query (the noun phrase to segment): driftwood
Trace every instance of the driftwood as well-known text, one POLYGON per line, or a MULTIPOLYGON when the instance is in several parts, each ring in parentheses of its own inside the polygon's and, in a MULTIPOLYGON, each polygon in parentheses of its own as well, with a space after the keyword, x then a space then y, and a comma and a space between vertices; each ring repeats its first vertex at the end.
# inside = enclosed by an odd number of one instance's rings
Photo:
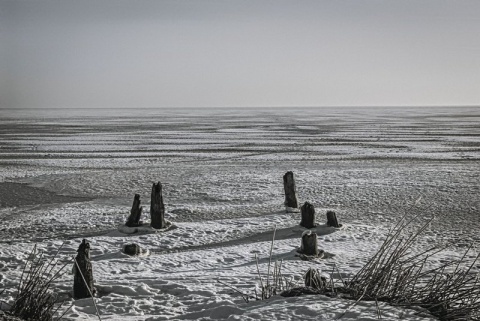
POLYGON ((141 201, 140 200, 140 196, 139 194, 135 194, 133 203, 131 211, 129 216, 125 225, 129 227, 135 227, 141 225, 140 220, 143 208, 143 207, 140 206, 141 201))
POLYGON ((302 238, 300 252, 303 254, 307 255, 316 256, 319 254, 318 247, 317 239, 317 235, 316 233, 309 230, 308 230, 303 233, 302 238))
POLYGON ((298 204, 296 196, 296 190, 293 172, 289 171, 283 176, 284 187, 285 193, 285 206, 288 208, 298 208, 298 204))
POLYGON ((322 289, 326 288, 327 281, 325 277, 322 277, 320 273, 317 269, 309 268, 305 275, 305 286, 317 289, 322 289))
POLYGON ((327 211, 327 225, 329 226, 338 228, 342 226, 342 224, 339 224, 337 219, 336 214, 334 211, 327 211))
POLYGON ((165 215, 165 211, 162 194, 162 186, 160 182, 156 183, 158 184, 153 183, 151 195, 150 216, 151 214, 151 226, 156 229, 161 229, 166 227, 166 224, 164 216, 165 215))
POLYGON ((79 299, 86 298, 90 297, 95 294, 95 290, 93 282, 93 274, 92 265, 90 259, 90 244, 87 240, 83 239, 78 249, 74 264, 74 276, 73 295, 75 299, 79 299))
POLYGON ((313 205, 308 202, 305 202, 303 206, 301 208, 301 220, 300 225, 306 228, 312 228, 316 227, 315 220, 315 210, 313 205))

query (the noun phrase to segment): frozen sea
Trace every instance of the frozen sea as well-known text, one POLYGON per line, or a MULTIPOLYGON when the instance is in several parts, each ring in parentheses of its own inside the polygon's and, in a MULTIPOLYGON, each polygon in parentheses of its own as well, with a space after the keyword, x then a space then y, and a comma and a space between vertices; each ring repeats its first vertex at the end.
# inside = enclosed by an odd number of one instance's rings
MULTIPOLYGON (((307 310, 291 308, 292 314, 281 309, 286 303, 276 299, 266 308, 258 303, 243 306, 232 292, 210 281, 216 277, 227 279, 233 274, 236 286, 247 289, 254 287, 256 270, 252 252, 266 256, 273 227, 279 228, 278 256, 287 260, 285 273, 302 275, 308 263, 296 261, 291 253, 298 244, 301 231, 295 230, 300 214, 285 214, 282 176, 287 171, 294 171, 299 202, 309 201, 316 207, 318 221, 323 222, 325 210, 334 210, 346 229, 323 235, 320 246, 337 255, 335 260, 318 262, 319 267, 326 269, 334 263, 343 266, 346 274, 354 273, 375 249, 388 227, 407 211, 436 218, 424 240, 425 244, 451 242, 457 250, 479 241, 480 217, 480 107, 430 108, 213 108, 189 109, 2 109, 0 115, 0 287, 10 289, 5 294, 12 296, 17 274, 21 272, 22 262, 35 242, 48 251, 67 241, 62 254, 73 255, 82 237, 91 239, 94 267, 100 276, 95 278, 103 294, 98 300, 103 315, 113 320, 121 316, 136 319, 262 319, 329 319, 341 312, 332 300, 314 310, 310 296, 307 310), (128 216, 135 192, 140 194, 147 222, 152 182, 162 182, 167 216, 178 227, 169 233, 126 236, 119 236, 117 228, 128 216), (134 240, 157 254, 134 261, 120 253, 121 245, 134 240), (327 312, 317 312, 327 307, 327 312)), ((95 318, 90 303, 77 301, 66 317, 73 319, 95 318)), ((375 320, 376 311, 360 307, 349 319, 375 320)), ((67 298, 70 286, 67 278, 57 287, 67 298)), ((392 310, 392 319, 408 312, 392 310)))

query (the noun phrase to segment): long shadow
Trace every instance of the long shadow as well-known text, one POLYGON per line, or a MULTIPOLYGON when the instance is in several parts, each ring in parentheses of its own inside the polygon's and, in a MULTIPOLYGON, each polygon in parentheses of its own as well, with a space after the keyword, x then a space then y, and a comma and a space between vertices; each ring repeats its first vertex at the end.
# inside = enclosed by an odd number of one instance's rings
MULTIPOLYGON (((155 249, 150 250, 153 255, 157 255, 182 252, 187 252, 225 247, 235 246, 262 242, 271 241, 273 237, 273 231, 268 231, 249 236, 243 238, 220 242, 211 243, 207 244, 190 246, 184 246, 173 248, 167 250, 155 249)), ((275 235, 275 241, 296 238, 300 239, 305 229, 299 226, 290 227, 276 230, 275 235)), ((330 234, 338 230, 338 229, 324 225, 320 225, 313 229, 319 236, 330 234)))

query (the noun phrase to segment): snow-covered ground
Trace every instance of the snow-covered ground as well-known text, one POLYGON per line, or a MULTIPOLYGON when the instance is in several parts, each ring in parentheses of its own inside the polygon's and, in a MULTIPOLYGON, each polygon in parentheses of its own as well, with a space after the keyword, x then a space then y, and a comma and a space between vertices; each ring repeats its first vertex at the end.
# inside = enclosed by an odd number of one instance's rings
MULTIPOLYGON (((344 278, 352 276, 378 248, 390 226, 421 196, 423 201, 410 210, 428 217, 437 216, 430 230, 420 238, 418 248, 452 241, 452 249, 437 257, 439 264, 447 257, 459 255, 469 243, 479 241, 480 108, 398 108, 378 109, 325 109, 79 110, 0 110, 0 288, 5 290, 1 298, 11 300, 23 268, 23 263, 35 243, 51 255, 65 241, 58 257, 66 260, 74 256, 83 237, 91 242, 94 275, 99 294, 96 300, 103 320, 223 319, 242 320, 295 320, 299 319, 332 320, 343 315, 342 320, 377 320, 377 308, 370 302, 362 302, 353 307, 350 301, 319 296, 279 297, 247 303, 230 286, 251 295, 259 283, 255 254, 259 257, 260 273, 266 274, 273 230, 277 228, 272 258, 282 262, 284 276, 299 281, 310 266, 328 275, 336 265, 344 278), (303 261, 296 255, 303 229, 299 227, 300 213, 284 213, 282 175, 289 170, 295 171, 298 201, 314 203, 317 213, 319 244, 329 255, 315 261, 303 261), (151 184, 162 181, 168 219, 174 223, 174 228, 166 232, 123 234, 117 228, 126 221, 135 193, 140 194, 145 213, 143 218, 147 224, 151 184), (151 252, 148 256, 130 257, 121 252, 122 246, 133 241, 151 252), (335 229, 324 226, 326 210, 335 210, 344 228, 335 229)), ((71 300, 73 276, 68 274, 53 286, 73 307, 66 315, 67 319, 96 319, 92 300, 71 300)), ((389 320, 431 320, 426 314, 380 304, 382 318, 389 320)))

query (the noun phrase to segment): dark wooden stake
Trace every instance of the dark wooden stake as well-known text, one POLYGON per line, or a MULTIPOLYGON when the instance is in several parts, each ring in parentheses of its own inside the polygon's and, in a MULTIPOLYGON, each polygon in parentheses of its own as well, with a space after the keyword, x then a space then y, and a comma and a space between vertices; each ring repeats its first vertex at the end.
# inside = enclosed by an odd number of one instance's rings
POLYGON ((306 255, 315 255, 315 257, 318 253, 317 234, 309 230, 303 233, 302 237, 301 252, 306 255))
POLYGON ((330 226, 338 228, 342 226, 342 225, 338 223, 336 215, 337 214, 333 211, 327 211, 327 225, 330 226))
POLYGON ((313 205, 308 202, 305 202, 303 206, 301 208, 301 220, 300 225, 306 228, 312 228, 316 226, 315 221, 315 210, 313 205))
POLYGON ((74 262, 74 278, 73 295, 75 299, 79 299, 91 297, 95 292, 93 281, 93 274, 92 265, 90 259, 90 244, 87 240, 83 239, 77 251, 76 262, 74 262))
POLYGON ((156 183, 158 184, 153 183, 151 195, 150 216, 151 214, 151 226, 156 229, 166 228, 166 223, 164 218, 164 214, 165 210, 163 201, 162 192, 162 186, 160 182, 156 183))
POLYGON ((133 203, 131 211, 129 216, 125 225, 131 227, 135 227, 140 225, 140 220, 143 208, 143 207, 140 206, 141 201, 140 200, 140 196, 139 194, 135 194, 133 203))
POLYGON ((295 189, 296 191, 294 178, 293 176, 293 172, 289 171, 283 176, 284 187, 285 193, 285 206, 291 208, 298 208, 298 204, 295 189))

